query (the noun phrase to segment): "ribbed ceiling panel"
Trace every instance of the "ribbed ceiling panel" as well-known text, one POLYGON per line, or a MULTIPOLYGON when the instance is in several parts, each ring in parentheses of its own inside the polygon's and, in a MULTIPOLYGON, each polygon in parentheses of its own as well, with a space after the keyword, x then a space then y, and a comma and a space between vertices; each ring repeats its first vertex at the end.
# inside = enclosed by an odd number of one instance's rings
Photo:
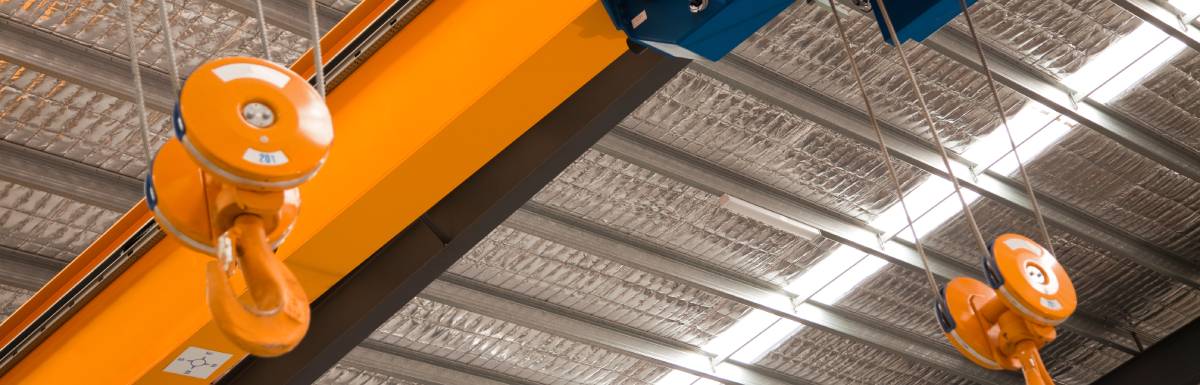
POLYGON ((706 262, 746 276, 782 284, 804 270, 837 244, 825 238, 808 241, 718 208, 718 197, 664 176, 601 153, 589 151, 534 197, 534 201, 551 206, 633 237, 706 262))
POLYGON ((0 322, 7 318, 31 297, 35 293, 23 289, 0 284, 0 322))
MULTIPOLYGON (((1131 32, 1141 24, 1140 20, 1108 0, 1049 0, 1039 1, 1017 0, 991 0, 978 2, 972 9, 972 15, 981 38, 992 46, 1055 77, 1064 77, 1077 70, 1120 37, 1131 32)), ((966 25, 961 15, 954 26, 966 32, 966 25)))
POLYGON ((1133 357, 1127 354, 1104 345, 1099 342, 1087 339, 1070 331, 1059 328, 1057 339, 1039 350, 1046 364, 1056 382, 1066 385, 1085 385, 1093 382, 1133 357))
POLYGON ((314 385, 423 385, 423 384, 393 377, 354 367, 345 365, 339 363, 328 371, 314 382, 314 385))
POLYGON ((77 202, 55 195, 6 182, 0 181, 0 245, 66 261, 71 260, 86 247, 102 232, 119 217, 118 213, 77 202))
POLYGON ((858 285, 842 299, 837 302, 836 306, 852 310, 912 332, 949 345, 944 339, 941 330, 934 317, 934 296, 929 290, 926 278, 923 274, 890 263, 872 277, 858 285))
POLYGON ((900 356, 817 329, 808 326, 756 363, 776 371, 826 385, 853 385, 876 384, 907 385, 958 385, 975 384, 969 380, 908 361, 900 356))
MULTIPOLYGON (((1143 341, 1154 341, 1162 338, 1200 315, 1200 292, 1166 278, 1096 245, 1052 228, 1058 260, 1065 266, 1077 290, 1081 309, 1108 319, 1111 323, 1138 330, 1143 341)), ((973 205, 974 213, 987 240, 1002 233, 1013 232, 1040 239, 1032 216, 1024 213, 1019 214, 1004 206, 986 200, 973 205)), ((966 263, 978 265, 980 257, 969 229, 960 215, 926 238, 928 246, 944 252, 966 263)))
MULTIPOLYGON (((0 61, 0 136, 4 140, 130 176, 139 176, 145 173, 146 163, 136 116, 135 104, 7 62, 0 61)), ((167 139, 168 118, 165 114, 149 112, 150 129, 155 148, 167 139)))
POLYGON ((361 1, 359 0, 320 0, 321 3, 334 9, 344 12, 348 12, 361 1))
POLYGON ((476 246, 451 268, 450 272, 534 298, 695 346, 700 346, 709 341, 748 311, 746 306, 649 273, 594 256, 541 238, 501 226, 476 246))
POLYGON ((1200 264, 1200 184, 1122 146, 1118 143, 1091 130, 1078 128, 1047 151, 1028 168, 1036 188, 1080 208, 1103 221, 1109 223, 1200 264))
POLYGON ((649 385, 670 370, 663 367, 590 345, 575 342, 431 301, 418 298, 413 300, 375 332, 370 339, 385 343, 549 385, 649 385))
MULTIPOLYGON (((627 118, 623 125, 640 134, 658 141, 807 200, 846 214, 867 220, 895 202, 891 183, 882 164, 881 154, 875 149, 736 90, 717 80, 690 70, 684 70, 627 118)), ((926 174, 901 162, 898 172, 907 189, 924 178, 926 174)))
MULTIPOLYGON (((209 59, 232 55, 262 56, 261 45, 257 39, 257 25, 254 19, 210 1, 189 1, 173 0, 167 2, 169 19, 174 35, 181 73, 185 74, 209 59)), ((126 17, 116 1, 0 1, 0 13, 20 21, 122 58, 128 58, 128 40, 124 30, 126 17)), ((134 3, 134 18, 139 47, 143 47, 140 55, 142 62, 166 73, 168 64, 158 13, 157 1, 140 0, 134 3)), ((273 27, 269 32, 272 49, 276 59, 282 62, 289 62, 299 56, 306 48, 304 39, 273 27)))
MULTIPOLYGON (((740 47, 735 54, 853 106, 865 109, 830 11, 813 3, 798 2, 740 47)), ((960 151, 974 140, 998 127, 1000 121, 983 76, 975 71, 920 45, 907 44, 906 51, 938 129, 948 149, 960 151)), ((858 63, 862 69, 865 83, 879 117, 931 141, 919 104, 901 63, 890 46, 884 44, 880 32, 873 19, 856 12, 843 17, 858 63)), ((1014 114, 1026 99, 1001 86, 1002 100, 1008 114, 1014 114)))
POLYGON ((1142 121, 1160 134, 1186 147, 1195 153, 1200 154, 1200 98, 1195 98, 1200 92, 1200 53, 1186 48, 1181 54, 1149 76, 1118 99, 1112 102, 1113 107, 1142 121))

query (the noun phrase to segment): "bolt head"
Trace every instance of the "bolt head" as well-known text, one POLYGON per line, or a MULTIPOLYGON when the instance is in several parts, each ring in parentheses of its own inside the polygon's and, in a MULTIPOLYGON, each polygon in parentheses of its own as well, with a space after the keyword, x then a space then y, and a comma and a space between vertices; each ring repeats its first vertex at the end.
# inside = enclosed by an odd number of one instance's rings
POLYGON ((245 121, 251 125, 258 128, 266 128, 272 125, 275 121, 274 111, 268 106, 259 102, 252 102, 244 105, 242 109, 242 116, 245 121))

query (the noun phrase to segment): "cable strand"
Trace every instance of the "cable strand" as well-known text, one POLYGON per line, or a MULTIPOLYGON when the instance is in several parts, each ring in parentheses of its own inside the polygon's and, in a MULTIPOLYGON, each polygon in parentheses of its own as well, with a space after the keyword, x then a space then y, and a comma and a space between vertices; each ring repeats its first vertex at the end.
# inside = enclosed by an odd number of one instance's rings
POLYGON ((173 89, 177 94, 180 90, 180 83, 179 68, 176 54, 174 50, 174 41, 166 6, 166 0, 158 0, 159 16, 159 21, 161 25, 161 30, 164 36, 164 43, 166 46, 168 54, 169 74, 170 72, 173 89))
POLYGON ((989 87, 991 95, 1000 118, 1023 182, 1026 192, 1029 197, 1033 211, 1046 247, 1052 255, 1057 255, 1054 250, 1052 239, 1037 197, 1025 166, 1020 157, 1017 145, 1013 135, 990 68, 980 40, 977 34, 966 0, 959 0, 960 5, 967 25, 975 45, 976 51, 979 57, 981 65, 989 87))
POLYGON ((922 242, 915 229, 914 222, 904 198, 903 189, 894 164, 865 85, 859 66, 854 58, 853 51, 837 8, 837 1, 831 1, 830 5, 842 45, 850 65, 876 137, 877 142, 889 176, 894 188, 894 193, 900 205, 908 224, 908 228, 913 238, 916 249, 921 258, 927 280, 931 291, 935 298, 940 298, 940 289, 931 270, 928 258, 922 242))
POLYGON ((318 16, 317 0, 309 0, 309 15, 311 26, 311 33, 310 38, 312 45, 312 51, 314 72, 316 81, 316 87, 322 98, 326 98, 326 90, 324 68, 321 47, 321 35, 318 16))
POLYGON ((137 114, 141 129, 141 135, 144 153, 147 165, 147 174, 149 171, 153 156, 151 148, 148 121, 145 103, 145 95, 140 68, 139 53, 136 41, 132 5, 133 0, 124 0, 122 3, 124 12, 126 17, 125 29, 129 51, 130 66, 135 87, 137 114))
POLYGON ((971 209, 962 192, 961 184, 952 167, 948 153, 941 140, 927 103, 922 93, 914 72, 896 32, 884 1, 877 1, 885 25, 890 37, 897 56, 903 64, 907 77, 917 98, 922 114, 945 166, 948 178, 952 183, 957 197, 962 207, 966 219, 973 232, 977 245, 985 258, 990 256, 990 251, 971 209))
POLYGON ((263 0, 255 0, 256 10, 256 16, 258 20, 259 32, 260 40, 262 47, 263 54, 265 59, 273 62, 272 54, 270 50, 267 32, 267 21, 265 17, 264 7, 262 1, 263 0))

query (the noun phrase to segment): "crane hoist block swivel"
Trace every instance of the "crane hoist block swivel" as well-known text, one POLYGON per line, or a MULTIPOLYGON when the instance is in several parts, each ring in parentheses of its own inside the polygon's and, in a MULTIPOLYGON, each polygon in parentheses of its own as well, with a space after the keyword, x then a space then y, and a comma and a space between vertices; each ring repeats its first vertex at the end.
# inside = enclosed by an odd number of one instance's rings
POLYGON ((1039 349, 1056 338, 1055 326, 1066 320, 1075 310, 1077 303, 1075 289, 1065 270, 1049 251, 1028 238, 1014 234, 1003 234, 990 247, 992 254, 983 260, 985 283, 974 279, 962 277, 955 278, 944 288, 936 309, 937 319, 946 337, 961 354, 979 366, 995 370, 1022 371, 1028 385, 1052 385, 1053 381, 1040 357, 1039 349))
POLYGON ((306 334, 309 321, 308 298, 290 270, 274 256, 274 250, 284 241, 299 215, 300 195, 298 186, 311 179, 324 162, 333 138, 331 116, 322 99, 304 79, 283 67, 261 59, 238 57, 215 60, 196 68, 184 85, 173 118, 175 137, 163 145, 155 157, 146 181, 147 202, 160 226, 186 246, 217 258, 208 264, 205 280, 208 305, 219 328, 230 340, 253 355, 276 356, 292 350, 306 334), (239 270, 243 272, 251 303, 243 303, 236 295, 229 278, 239 270))
MULTIPOLYGON (((962 12, 960 0, 884 0, 891 20, 896 31, 897 36, 902 43, 910 40, 923 41, 946 25, 962 12)), ((871 9, 883 36, 885 42, 891 44, 892 40, 885 24, 881 10, 878 4, 879 0, 870 0, 871 9)), ((968 6, 975 4, 977 0, 966 0, 968 6)))
POLYGON ((629 0, 602 0, 604 5, 616 27, 626 33, 632 41, 648 46, 673 56, 692 59, 718 60, 728 53, 792 4, 795 0, 699 0, 677 1, 629 0))

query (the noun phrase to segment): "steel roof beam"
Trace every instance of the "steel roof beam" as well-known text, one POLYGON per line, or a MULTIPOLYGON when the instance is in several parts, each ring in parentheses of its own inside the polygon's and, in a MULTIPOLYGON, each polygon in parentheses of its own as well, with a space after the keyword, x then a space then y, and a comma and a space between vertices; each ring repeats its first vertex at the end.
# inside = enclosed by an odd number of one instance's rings
MULTIPOLYGON (((880 246, 880 235, 851 220, 827 212, 799 199, 754 180, 733 173, 694 157, 650 141, 619 127, 596 144, 594 149, 668 176, 681 182, 716 195, 727 193, 818 228, 823 236, 904 267, 922 272, 923 266, 916 250, 908 244, 893 239, 880 246)), ((1087 337, 1126 352, 1136 352, 1135 345, 1127 334, 1094 321, 1094 317, 1083 316, 1070 318, 1064 326, 1087 337)), ((957 276, 978 276, 974 270, 941 253, 929 253, 931 268, 935 275, 948 279, 957 276)))
MULTIPOLYGON (((695 63, 694 68, 775 105, 866 143, 877 145, 873 129, 864 113, 763 68, 736 57, 729 57, 719 63, 695 63)), ((1190 286, 1200 288, 1200 270, 1173 254, 1112 226, 1050 196, 1039 193, 1038 198, 1048 223, 1107 248, 1138 264, 1190 286)), ((977 193, 1027 213, 1033 212, 1022 184, 1008 177, 988 171, 978 175, 970 171, 972 165, 961 159, 951 159, 955 174, 961 176, 976 175, 961 178, 962 185, 977 193)), ((887 143, 893 155, 925 171, 941 177, 947 177, 940 155, 929 144, 900 128, 881 121, 887 143)))
POLYGON ((462 384, 485 385, 535 385, 535 384, 473 367, 466 367, 459 363, 375 341, 367 340, 347 354, 339 364, 366 370, 375 373, 428 385, 457 385, 462 384))
POLYGON ((11 248, 0 246, 0 266, 4 266, 0 271, 0 284, 14 287, 31 291, 37 291, 59 271, 66 266, 67 262, 11 248))
MULTIPOLYGON (((132 77, 128 59, 93 49, 73 40, 62 38, 21 23, 4 16, 0 16, 0 46, 0 58, 70 82, 82 85, 128 101, 136 101, 135 91, 132 86, 132 77)), ((162 112, 171 111, 175 102, 169 75, 148 66, 142 65, 142 74, 148 108, 162 112)))
MULTIPOLYGON (((1121 144, 1127 148, 1195 181, 1200 181, 1200 158, 1181 146, 1157 134, 1154 130, 1134 120, 1112 111, 1104 104, 1088 98, 1075 102, 1069 88, 1060 82, 1006 56, 989 46, 984 45, 985 54, 997 81, 1031 99, 1040 103, 1121 144)), ((970 36, 954 28, 945 28, 924 41, 924 45, 977 71, 982 71, 977 53, 970 36)))
POLYGON ((875 320, 854 316, 850 312, 823 304, 805 303, 796 308, 793 304, 798 299, 767 283, 747 281, 681 261, 658 250, 651 250, 652 246, 625 236, 605 231, 551 208, 538 205, 531 205, 509 217, 506 226, 547 239, 581 251, 653 273, 778 316, 796 322, 821 329, 904 357, 912 362, 935 368, 986 384, 1017 384, 1015 377, 984 369, 969 362, 948 349, 939 349, 934 342, 875 320))
MULTIPOLYGON (((263 12, 269 26, 276 27, 306 38, 311 34, 310 29, 309 13, 306 1, 290 0, 262 0, 263 12)), ((318 2, 318 21, 322 33, 327 32, 344 17, 345 13, 318 2)), ((256 18, 257 14, 255 0, 215 0, 215 2, 245 15, 256 18)))
POLYGON ((1153 25, 1172 37, 1183 42, 1196 51, 1200 53, 1200 30, 1190 25, 1179 15, 1156 2, 1149 0, 1109 0, 1112 2, 1146 22, 1153 25))
POLYGON ((82 163, 10 142, 0 141, 0 180, 6 181, 67 198, 79 202, 118 212, 125 212, 142 198, 142 183, 134 178, 104 170, 82 163))
POLYGON ((795 384, 797 379, 782 380, 735 362, 725 362, 713 366, 710 356, 700 351, 680 348, 618 331, 595 321, 581 319, 563 314, 541 306, 536 306, 499 295, 503 290, 491 288, 485 290, 464 286, 464 282, 450 282, 445 276, 427 287, 419 296, 426 299, 441 303, 571 340, 601 347, 723 383, 745 385, 776 385, 795 384))

